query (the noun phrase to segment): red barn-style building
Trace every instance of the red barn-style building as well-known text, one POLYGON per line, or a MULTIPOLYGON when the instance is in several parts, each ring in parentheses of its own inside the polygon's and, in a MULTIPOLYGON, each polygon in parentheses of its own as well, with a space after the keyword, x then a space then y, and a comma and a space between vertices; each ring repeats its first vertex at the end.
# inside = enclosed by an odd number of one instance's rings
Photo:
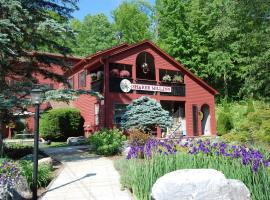
MULTIPOLYGON (((193 74, 180 63, 171 57, 150 41, 145 41, 133 45, 123 44, 87 57, 83 59, 72 68, 72 72, 67 74, 71 86, 75 89, 85 89, 99 92, 104 96, 104 100, 100 100, 95 97, 83 95, 72 104, 79 109, 85 121, 84 127, 87 135, 101 128, 106 127, 110 128, 119 126, 121 118, 126 109, 126 106, 136 99, 142 96, 148 96, 158 101, 166 111, 167 109, 173 118, 173 124, 172 131, 179 129, 183 135, 191 136, 212 135, 216 135, 215 96, 218 92, 202 80, 193 74)), ((161 130, 157 127, 157 136, 161 138, 161 130)))
MULTIPOLYGON (((95 96, 82 95, 76 100, 67 106, 71 106, 80 109, 81 114, 85 121, 84 124, 85 136, 89 136, 93 132, 105 127, 110 128, 120 126, 121 117, 126 110, 126 106, 136 99, 142 96, 148 96, 160 103, 165 110, 169 111, 173 119, 173 126, 167 130, 163 130, 163 132, 176 132, 187 136, 216 135, 215 96, 218 92, 183 66, 184 65, 178 62, 150 41, 145 41, 132 45, 124 44, 105 50, 84 58, 67 57, 72 66, 69 72, 57 71, 68 78, 71 87, 74 89, 92 90, 100 93, 105 98, 101 100, 95 96)), ((62 85, 37 75, 40 84, 47 84, 51 85, 53 89, 60 89, 62 85)), ((28 129, 33 130, 33 118, 28 118, 28 129)), ((157 127, 156 133, 158 137, 162 137, 162 131, 157 127)), ((60 56, 53 54, 47 54, 53 56, 60 56)), ((51 106, 47 104, 45 107, 51 106)))

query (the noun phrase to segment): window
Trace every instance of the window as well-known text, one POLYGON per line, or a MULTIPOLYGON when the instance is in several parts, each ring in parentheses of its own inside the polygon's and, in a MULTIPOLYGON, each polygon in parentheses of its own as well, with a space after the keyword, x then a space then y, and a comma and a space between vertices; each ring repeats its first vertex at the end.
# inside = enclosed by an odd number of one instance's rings
POLYGON ((121 119, 124 114, 127 110, 127 108, 128 104, 115 104, 114 109, 114 124, 119 124, 121 123, 121 119))
POLYGON ((99 104, 95 104, 95 125, 98 126, 99 124, 99 120, 100 106, 99 104))
POLYGON ((68 81, 70 89, 74 89, 74 77, 73 77, 69 79, 68 80, 68 81))
POLYGON ((137 56, 136 63, 136 75, 137 79, 143 79, 154 80, 156 79, 155 74, 155 70, 154 57, 150 54, 146 52, 142 52, 137 56))
POLYGON ((78 82, 78 84, 79 88, 86 87, 86 71, 83 71, 79 73, 78 82))

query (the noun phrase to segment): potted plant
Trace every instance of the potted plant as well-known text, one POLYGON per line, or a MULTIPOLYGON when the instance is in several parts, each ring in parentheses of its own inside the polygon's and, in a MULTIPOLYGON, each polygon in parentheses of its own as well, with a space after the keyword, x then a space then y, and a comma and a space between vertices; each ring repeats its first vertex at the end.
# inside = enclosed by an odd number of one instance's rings
POLYGON ((166 83, 171 82, 171 76, 167 74, 168 75, 164 75, 162 79, 163 82, 168 82, 166 83))
POLYGON ((124 78, 125 77, 130 77, 130 72, 127 70, 121 70, 120 73, 120 77, 124 78))
POLYGON ((114 77, 119 77, 120 73, 119 74, 119 69, 115 68, 116 69, 112 69, 110 72, 110 74, 114 77))
POLYGON ((96 75, 97 75, 97 80, 103 79, 103 71, 98 71, 96 75))
POLYGON ((180 83, 184 82, 183 81, 183 79, 182 75, 174 75, 173 82, 180 83))
POLYGON ((90 75, 92 82, 97 80, 97 74, 95 73, 91 73, 90 75))

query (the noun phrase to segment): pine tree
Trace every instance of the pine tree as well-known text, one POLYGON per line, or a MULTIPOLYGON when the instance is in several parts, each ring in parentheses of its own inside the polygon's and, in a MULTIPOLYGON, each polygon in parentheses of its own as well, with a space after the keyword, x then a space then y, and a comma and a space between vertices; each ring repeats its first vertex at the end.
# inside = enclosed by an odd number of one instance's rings
POLYGON ((41 49, 46 49, 50 52, 58 52, 65 55, 70 53, 70 49, 65 47, 65 35, 72 35, 72 31, 67 26, 64 22, 71 18, 71 13, 77 8, 76 4, 78 0, 62 0, 58 1, 52 0, 0 0, 0 88, 0 146, 2 143, 3 125, 12 115, 10 110, 17 106, 22 107, 25 103, 24 97, 28 95, 31 88, 37 81, 35 77, 35 73, 41 74, 46 78, 50 78, 59 81, 66 82, 65 78, 49 70, 53 64, 59 64, 65 70, 70 68, 64 64, 63 59, 58 59, 42 54, 35 53, 41 49), (17 80, 17 84, 13 85, 9 84, 9 80, 17 80))

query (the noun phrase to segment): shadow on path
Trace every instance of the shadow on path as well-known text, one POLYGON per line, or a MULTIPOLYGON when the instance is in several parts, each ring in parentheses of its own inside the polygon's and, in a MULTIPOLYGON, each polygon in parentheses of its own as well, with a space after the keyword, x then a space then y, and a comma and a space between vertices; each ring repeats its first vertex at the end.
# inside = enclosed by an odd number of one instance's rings
POLYGON ((85 178, 92 177, 90 176, 94 176, 97 174, 95 173, 89 173, 91 174, 86 174, 86 175, 82 177, 77 179, 64 184, 48 190, 43 194, 47 194, 45 193, 55 190, 68 185, 81 180, 85 178))

